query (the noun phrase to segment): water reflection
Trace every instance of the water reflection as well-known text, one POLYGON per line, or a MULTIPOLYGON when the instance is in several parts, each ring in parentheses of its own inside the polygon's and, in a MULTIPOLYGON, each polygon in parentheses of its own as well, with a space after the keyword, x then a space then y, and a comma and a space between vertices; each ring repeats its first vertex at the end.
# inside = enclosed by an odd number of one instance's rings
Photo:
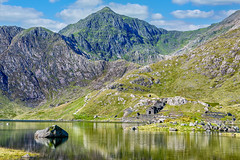
POLYGON ((39 144, 41 144, 46 146, 52 149, 55 149, 59 146, 64 143, 68 140, 67 136, 66 138, 35 138, 35 141, 39 144))
POLYGON ((240 139, 236 138, 219 136, 217 133, 208 134, 204 133, 187 133, 165 132, 159 133, 122 130, 127 126, 132 125, 136 126, 137 124, 105 123, 86 123, 82 122, 64 123, 57 123, 62 128, 66 130, 69 134, 69 138, 65 140, 48 139, 34 140, 34 134, 36 130, 43 129, 56 123, 41 123, 37 122, 25 123, 19 122, 15 123, 11 122, 9 126, 4 125, 0 126, 0 146, 12 148, 23 149, 29 151, 40 152, 43 157, 42 159, 194 159, 198 160, 207 159, 219 159, 223 160, 236 159, 240 159, 239 151, 240 149, 240 139))

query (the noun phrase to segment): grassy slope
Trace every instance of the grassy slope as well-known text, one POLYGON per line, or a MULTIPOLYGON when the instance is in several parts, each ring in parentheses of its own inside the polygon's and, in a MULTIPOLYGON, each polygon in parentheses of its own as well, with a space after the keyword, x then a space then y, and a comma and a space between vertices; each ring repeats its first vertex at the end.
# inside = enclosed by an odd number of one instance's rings
POLYGON ((87 94, 90 91, 86 88, 83 88, 75 86, 75 87, 72 86, 65 90, 53 93, 51 94, 53 95, 49 96, 47 102, 43 105, 39 107, 33 109, 29 109, 23 114, 17 115, 19 116, 14 117, 14 119, 24 119, 45 120, 50 120, 48 119, 54 120, 58 120, 62 119, 67 120, 71 120, 75 117, 73 117, 73 113, 76 112, 77 109, 84 104, 84 98, 83 96, 87 94))
MULTIPOLYGON (((73 89, 64 91, 60 96, 49 97, 49 101, 41 108, 26 113, 15 118, 19 119, 92 119, 96 115, 101 119, 113 119, 117 114, 117 118, 122 117, 126 108, 132 107, 134 112, 127 116, 135 116, 137 112, 144 113, 149 105, 142 105, 140 100, 147 99, 180 96, 184 97, 190 100, 206 102, 212 104, 211 111, 229 112, 233 113, 237 116, 240 115, 239 107, 240 99, 240 84, 239 61, 236 57, 240 55, 239 47, 239 43, 240 30, 234 30, 212 40, 188 54, 176 57, 150 65, 152 71, 146 72, 140 69, 131 72, 115 82, 115 84, 124 84, 120 87, 125 91, 119 91, 116 89, 103 89, 99 91, 95 91, 90 93, 87 98, 87 102, 85 105, 84 97, 89 91, 76 89, 76 91, 83 93, 74 95, 73 89), (130 82, 142 77, 146 83, 153 82, 153 85, 145 86, 130 82), (79 99, 75 99, 65 104, 65 97, 71 96, 80 97, 79 99), (47 106, 59 104, 61 105, 52 109, 47 106), (149 93, 153 96, 148 97, 149 93), (159 79, 160 83, 156 83, 159 79), (76 114, 72 114, 79 110, 76 114)), ((167 106, 165 114, 172 112, 180 113, 195 120, 201 118, 201 114, 197 111, 204 112, 203 107, 198 104, 188 104, 180 107, 173 107, 167 106)))
MULTIPOLYGON (((240 46, 239 42, 240 30, 234 30, 212 40, 204 45, 199 47, 189 54, 172 58, 172 59, 163 61, 150 65, 152 71, 140 73, 138 69, 130 73, 117 81, 115 82, 123 84, 123 88, 128 90, 124 91, 118 91, 115 89, 107 89, 97 94, 93 93, 90 95, 91 99, 84 108, 83 107, 76 118, 84 118, 80 115, 87 115, 91 117, 98 115, 106 118, 110 118, 116 115, 122 116, 124 109, 135 106, 139 101, 141 99, 147 98, 147 94, 151 94, 155 97, 166 97, 181 96, 191 100, 198 100, 212 104, 213 104, 211 110, 215 111, 230 112, 234 113, 236 116, 240 114, 238 110, 240 101, 240 87, 239 83, 240 75, 238 68, 239 68, 239 62, 235 58, 240 55, 238 48, 240 46), (153 82, 159 79, 161 84, 154 83, 151 87, 147 87, 131 83, 129 82, 137 78, 136 77, 127 75, 138 75, 152 80, 153 82), (136 87, 146 91, 137 91, 130 89, 136 87), (233 68, 233 72, 227 73, 229 68, 233 68), (217 59, 220 59, 219 63, 216 63, 217 59), (229 67, 226 69, 225 63, 229 67), (136 97, 131 97, 132 93, 136 97), (222 74, 225 69, 226 73, 222 74), (122 97, 124 100, 120 101, 122 97)), ((147 106, 139 106, 135 108, 136 112, 144 113, 147 106)), ((186 111, 192 107, 186 108, 186 111)), ((193 105, 196 107, 196 112, 198 106, 193 105)), ((145 81, 149 81, 146 78, 145 81)), ((189 113, 193 113, 191 110, 189 113)))
POLYGON ((14 102, 9 100, 8 98, 1 94, 0 95, 0 119, 11 119, 15 117, 17 115, 23 114, 24 112, 28 110, 26 107, 22 107, 21 103, 14 102))

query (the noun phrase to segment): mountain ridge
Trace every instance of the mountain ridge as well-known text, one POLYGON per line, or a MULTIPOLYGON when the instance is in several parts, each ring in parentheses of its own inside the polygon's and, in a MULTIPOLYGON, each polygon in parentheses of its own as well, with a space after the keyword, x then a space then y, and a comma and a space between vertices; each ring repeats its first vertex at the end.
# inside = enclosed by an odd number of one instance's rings
POLYGON ((106 71, 105 69, 110 63, 102 61, 92 61, 82 52, 76 52, 70 41, 66 41, 66 38, 59 34, 50 31, 40 27, 35 27, 27 30, 23 30, 14 37, 12 39, 11 43, 5 51, 0 54, 0 86, 3 94, 13 100, 18 99, 24 102, 29 106, 36 106, 42 101, 46 99, 48 94, 53 91, 69 86, 73 83, 77 86, 83 87, 89 85, 87 81, 91 81, 102 75, 106 71))
MULTIPOLYGON (((94 56, 98 59, 103 59, 105 60, 122 58, 128 60, 127 56, 128 57, 136 57, 134 61, 138 62, 139 58, 144 60, 145 61, 154 61, 153 58, 150 60, 145 60, 148 58, 148 54, 153 56, 160 55, 161 49, 157 50, 156 46, 160 39, 161 34, 165 33, 166 35, 167 31, 163 29, 159 29, 155 26, 151 25, 144 21, 135 18, 131 18, 126 16, 120 15, 114 12, 109 8, 103 8, 103 9, 86 17, 86 18, 79 21, 75 24, 72 24, 59 31, 59 33, 73 38, 77 41, 81 48, 87 51, 92 51, 94 56), (144 49, 146 53, 137 54, 140 57, 134 56, 134 53, 139 52, 144 49)), ((156 59, 162 59, 161 55, 160 57, 156 59)))
MULTIPOLYGON (((234 88, 226 77, 232 77, 231 74, 235 74, 233 78, 238 78, 238 56, 239 52, 238 42, 236 39, 239 34, 239 11, 224 20, 224 21, 206 28, 193 31, 184 32, 160 30, 152 26, 148 27, 148 23, 125 16, 119 15, 106 8, 95 14, 101 17, 106 17, 103 19, 128 30, 124 31, 116 29, 109 25, 103 26, 98 18, 98 23, 93 23, 97 19, 94 14, 88 17, 89 21, 83 20, 78 22, 85 23, 80 26, 96 25, 102 29, 95 31, 99 34, 89 34, 95 33, 94 28, 92 31, 88 28, 87 32, 81 29, 79 33, 66 35, 55 33, 45 28, 39 27, 35 27, 27 29, 11 26, 6 26, 0 27, 0 99, 5 102, 0 105, 3 109, 6 105, 9 108, 0 113, 0 117, 7 113, 14 117, 17 113, 11 115, 7 110, 13 110, 17 106, 37 107, 36 111, 42 106, 43 109, 56 107, 64 104, 65 107, 71 106, 71 114, 79 107, 78 104, 84 104, 83 97, 89 93, 95 97, 87 104, 84 112, 78 112, 84 114, 88 113, 96 105, 96 111, 109 107, 116 106, 112 113, 123 112, 118 108, 118 102, 114 100, 115 105, 109 106, 103 102, 100 106, 94 103, 94 99, 100 103, 106 99, 110 101, 106 96, 114 91, 115 96, 111 97, 115 99, 126 93, 125 98, 131 97, 130 91, 139 94, 139 97, 144 96, 151 92, 158 98, 162 95, 167 96, 179 95, 195 100, 210 101, 202 95, 211 93, 224 100, 223 104, 226 106, 233 103, 228 103, 228 99, 218 95, 220 91, 225 91, 221 87, 222 83, 226 81, 225 87, 234 88), (99 35, 105 37, 112 37, 116 43, 115 37, 122 38, 123 44, 128 45, 129 48, 124 48, 120 45, 115 49, 116 53, 119 51, 118 48, 128 51, 124 53, 113 54, 117 57, 111 59, 101 60, 101 55, 106 56, 108 55, 99 52, 92 46, 99 35), (157 53, 166 52, 172 49, 172 44, 176 49, 181 48, 177 56, 168 58, 158 63, 153 63, 165 57, 157 53), (202 91, 201 95, 197 97, 197 91, 190 92, 191 84, 202 91), (133 70, 140 67, 133 62, 137 62, 141 64, 152 63, 150 66, 142 67, 146 69, 133 70), (103 32, 102 27, 107 31, 113 30, 115 32, 109 35, 108 32, 103 32), (184 73, 191 81, 188 82, 180 73, 184 73), (194 76, 199 79, 199 84, 193 80, 194 76), (136 73, 128 77, 124 76, 131 72, 136 73), (131 61, 118 60, 117 55, 126 60, 131 61), (141 25, 146 28, 138 30, 141 25), (113 18, 105 18, 111 15, 112 13, 113 18), (124 26, 124 21, 130 22, 124 26), (116 84, 111 85, 109 84, 116 81, 116 84), (212 92, 215 88, 218 92, 212 92), (195 50, 199 54, 192 52, 195 50), (207 88, 203 88, 205 83, 207 88), (178 86, 173 85, 175 82, 178 86), (106 86, 110 87, 102 88, 106 86)), ((108 46, 108 41, 99 41, 98 46, 103 49, 115 50, 108 46), (106 43, 106 46, 99 44, 106 43)), ((126 105, 134 106, 136 101, 126 102, 126 105)), ((230 98, 232 100, 236 100, 237 96, 231 92, 227 92, 236 99, 230 98)), ((213 99, 217 101, 214 97, 210 96, 213 99)), ((73 118, 73 114, 69 117, 73 118)))

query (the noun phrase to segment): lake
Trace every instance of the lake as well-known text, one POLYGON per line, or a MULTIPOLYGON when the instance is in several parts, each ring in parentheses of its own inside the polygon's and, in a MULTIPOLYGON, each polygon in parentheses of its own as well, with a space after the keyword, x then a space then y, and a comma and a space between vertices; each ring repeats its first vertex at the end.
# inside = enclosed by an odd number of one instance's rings
POLYGON ((171 160, 175 159, 184 160, 188 159, 197 160, 208 160, 206 159, 221 160, 240 159, 240 138, 229 137, 225 136, 220 136, 217 132, 213 133, 197 132, 184 133, 178 132, 154 132, 138 131, 124 130, 123 128, 139 124, 121 123, 70 122, 0 122, 0 147, 20 149, 31 152, 39 152, 42 156, 40 159, 78 160, 79 159, 87 160, 86 159, 96 160, 107 159, 130 159, 132 160, 137 159, 148 160, 152 159, 163 160, 171 160), (69 134, 69 139, 55 139, 51 140, 47 139, 39 140, 38 141, 34 140, 34 134, 36 130, 43 129, 54 124, 56 124, 67 131, 69 134))

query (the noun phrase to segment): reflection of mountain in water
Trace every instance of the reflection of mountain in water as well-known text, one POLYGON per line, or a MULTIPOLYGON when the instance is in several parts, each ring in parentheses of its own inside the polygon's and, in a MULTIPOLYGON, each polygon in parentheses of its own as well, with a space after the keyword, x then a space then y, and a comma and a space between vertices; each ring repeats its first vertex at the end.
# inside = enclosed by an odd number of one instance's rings
POLYGON ((40 144, 42 144, 50 148, 55 149, 60 145, 64 143, 68 140, 67 136, 66 138, 35 138, 35 141, 40 144))

